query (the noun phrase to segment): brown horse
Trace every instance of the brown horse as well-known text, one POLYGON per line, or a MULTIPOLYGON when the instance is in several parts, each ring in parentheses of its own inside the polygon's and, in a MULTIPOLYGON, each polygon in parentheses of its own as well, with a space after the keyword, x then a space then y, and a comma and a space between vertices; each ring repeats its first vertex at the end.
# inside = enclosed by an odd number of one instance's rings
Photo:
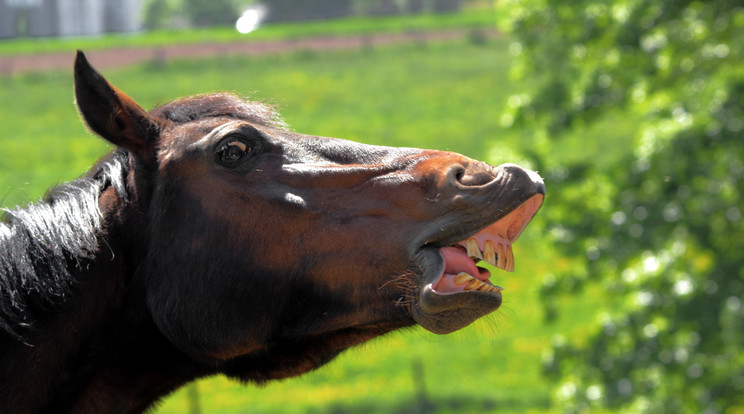
POLYGON ((490 273, 476 264, 482 259, 508 271, 515 265, 511 246, 541 205, 545 188, 538 175, 515 165, 493 167, 454 153, 363 145, 338 139, 302 135, 288 131, 270 108, 225 94, 197 96, 174 101, 148 113, 97 73, 79 51, 75 66, 75 90, 78 109, 92 130, 118 147, 93 167, 85 177, 53 189, 41 203, 7 212, 0 226, 0 402, 6 412, 139 412, 181 385, 196 378, 219 373, 246 381, 259 382, 298 375, 321 366, 349 347, 398 328, 418 324, 435 333, 450 333, 499 308, 502 290, 489 281, 490 273))

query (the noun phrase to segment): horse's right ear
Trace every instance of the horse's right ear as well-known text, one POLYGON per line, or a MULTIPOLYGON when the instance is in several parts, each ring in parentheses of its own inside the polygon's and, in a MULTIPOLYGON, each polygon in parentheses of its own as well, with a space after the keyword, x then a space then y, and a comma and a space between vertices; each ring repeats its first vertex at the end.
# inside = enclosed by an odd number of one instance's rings
POLYGON ((80 113, 91 130, 117 146, 124 148, 145 161, 151 161, 155 159, 156 144, 155 139, 162 129, 162 123, 157 119, 153 117, 133 100, 112 85, 90 65, 82 51, 78 50, 75 62, 75 91, 76 103, 80 113))

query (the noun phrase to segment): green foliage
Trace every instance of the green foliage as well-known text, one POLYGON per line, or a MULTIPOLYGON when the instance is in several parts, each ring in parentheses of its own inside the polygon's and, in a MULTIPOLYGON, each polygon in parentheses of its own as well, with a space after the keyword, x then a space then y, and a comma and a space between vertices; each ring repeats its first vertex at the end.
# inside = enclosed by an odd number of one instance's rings
POLYGON ((516 72, 535 80, 536 87, 531 94, 518 96, 505 116, 506 122, 536 127, 552 140, 537 156, 548 170, 551 208, 546 209, 556 243, 584 266, 547 279, 542 291, 550 315, 556 315, 558 296, 590 281, 601 283, 612 298, 593 335, 582 342, 558 338, 545 361, 545 371, 559 383, 555 399, 566 411, 582 411, 590 407, 618 408, 632 412, 738 412, 744 409, 744 222, 744 142, 741 137, 744 124, 744 9, 739 1, 640 0, 549 2, 538 0, 514 0, 504 6, 513 17, 510 30, 520 39, 509 48, 521 58, 516 72), (607 164, 568 161, 565 165, 550 166, 546 162, 549 149, 562 145, 578 126, 603 118, 609 111, 639 120, 633 153, 607 164))
POLYGON ((318 19, 349 16, 351 13, 352 0, 307 0, 300 2, 292 0, 266 0, 261 3, 266 5, 270 11, 268 18, 271 20, 285 21, 290 20, 295 20, 318 19))
POLYGON ((190 20, 193 25, 198 26, 229 25, 234 24, 238 17, 239 13, 237 6, 233 0, 182 0, 183 4, 183 10, 190 20))
POLYGON ((161 29, 166 27, 170 14, 174 12, 168 0, 150 0, 144 5, 143 16, 144 27, 148 30, 161 29))

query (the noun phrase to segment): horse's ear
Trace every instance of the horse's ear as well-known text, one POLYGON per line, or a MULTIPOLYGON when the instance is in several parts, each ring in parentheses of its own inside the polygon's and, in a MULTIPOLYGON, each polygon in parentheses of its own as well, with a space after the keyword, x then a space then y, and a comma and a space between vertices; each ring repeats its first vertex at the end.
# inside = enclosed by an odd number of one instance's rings
POLYGON ((153 117, 132 99, 112 85, 90 65, 82 51, 78 50, 75 62, 75 96, 78 109, 90 129, 112 143, 128 150, 143 160, 150 161, 155 158, 155 140, 162 128, 162 123, 157 119, 153 117))

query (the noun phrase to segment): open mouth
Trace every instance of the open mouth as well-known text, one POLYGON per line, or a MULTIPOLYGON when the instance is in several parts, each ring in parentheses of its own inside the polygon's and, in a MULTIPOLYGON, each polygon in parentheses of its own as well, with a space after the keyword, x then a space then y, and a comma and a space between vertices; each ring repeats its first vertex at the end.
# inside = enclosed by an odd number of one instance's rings
POLYGON ((438 250, 445 262, 441 274, 438 279, 431 283, 431 288, 435 294, 445 295, 468 291, 479 291, 499 295, 504 288, 491 282, 491 272, 477 265, 482 261, 508 272, 513 272, 515 268, 515 263, 512 245, 522 232, 542 204, 543 195, 535 195, 517 208, 499 220, 453 246, 443 247, 438 250))
POLYGON ((417 304, 411 309, 414 320, 426 329, 435 333, 446 334, 462 328, 479 318, 498 309, 502 302, 503 283, 499 281, 497 285, 491 281, 492 276, 490 271, 477 265, 482 261, 508 272, 515 271, 515 260, 512 246, 541 206, 544 198, 544 186, 541 180, 535 179, 533 189, 516 197, 524 200, 508 213, 495 221, 480 228, 460 241, 441 247, 426 247, 419 252, 418 261, 424 270, 417 304))

